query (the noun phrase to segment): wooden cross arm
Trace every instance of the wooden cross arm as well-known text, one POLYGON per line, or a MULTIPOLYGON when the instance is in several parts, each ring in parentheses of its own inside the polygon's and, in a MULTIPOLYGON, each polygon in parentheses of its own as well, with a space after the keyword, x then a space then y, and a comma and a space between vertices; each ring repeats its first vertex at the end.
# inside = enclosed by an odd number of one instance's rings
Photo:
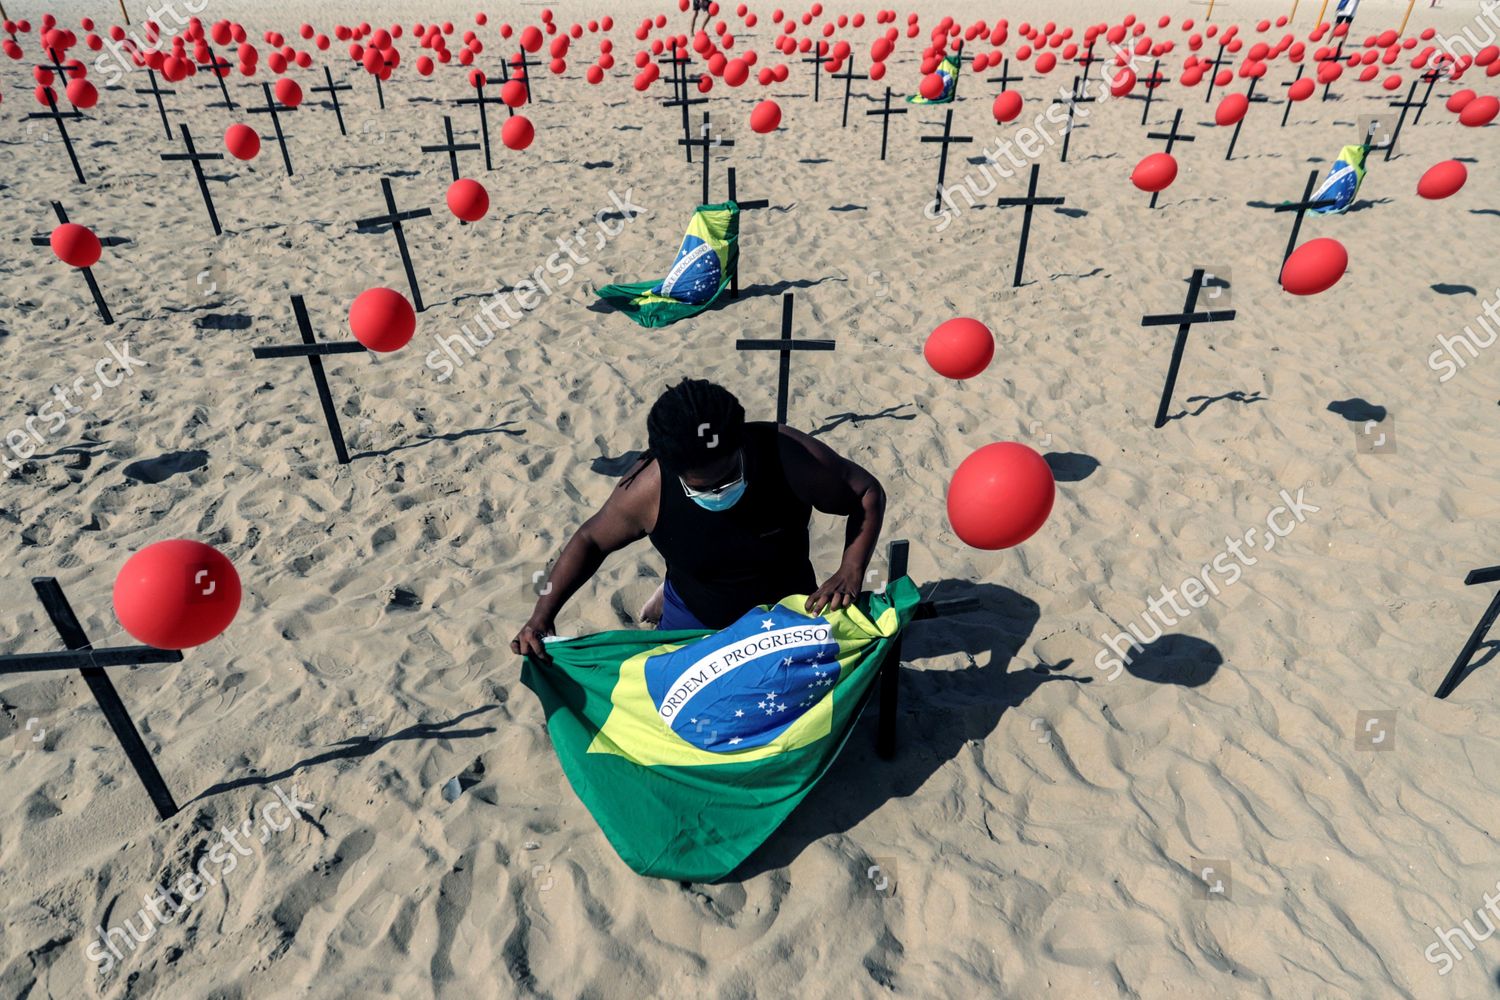
POLYGON ((257 359, 270 359, 294 357, 304 357, 360 353, 364 353, 368 350, 364 345, 355 341, 325 343, 286 345, 279 345, 253 348, 253 356, 257 359))
POLYGON ((736 350, 798 350, 831 351, 835 350, 835 340, 788 340, 777 338, 775 339, 744 339, 736 340, 736 350))
POLYGON ((92 667, 116 667, 181 662, 184 654, 177 650, 168 650, 147 646, 136 646, 62 652, 19 654, 0 656, 0 674, 16 672, 34 672, 77 669, 92 667))
POLYGON ((1500 581, 1500 565, 1473 570, 1465 578, 1465 584, 1470 586, 1500 581))
POLYGON ((1150 316, 1143 317, 1141 325, 1147 327, 1180 325, 1184 323, 1198 324, 1233 320, 1236 314, 1236 310, 1225 310, 1185 314, 1150 316))

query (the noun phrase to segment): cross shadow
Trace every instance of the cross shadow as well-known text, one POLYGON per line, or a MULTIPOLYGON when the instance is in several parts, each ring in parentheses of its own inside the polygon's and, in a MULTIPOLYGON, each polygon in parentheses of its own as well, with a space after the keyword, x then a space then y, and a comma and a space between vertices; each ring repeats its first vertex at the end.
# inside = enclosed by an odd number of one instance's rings
POLYGON ((1213 644, 1195 637, 1181 634, 1167 634, 1146 645, 1125 664, 1127 671, 1133 676, 1153 683, 1174 684, 1186 687, 1199 687, 1212 679, 1224 662, 1222 654, 1213 644))
POLYGON ((1055 481, 1069 483, 1082 481, 1099 468, 1100 462, 1092 456, 1082 453, 1066 453, 1048 452, 1043 457, 1051 469, 1055 481))
POLYGON ((875 752, 876 711, 865 711, 853 727, 848 742, 819 783, 768 840, 724 880, 736 882, 788 866, 812 844, 828 836, 847 832, 889 801, 913 795, 938 769, 959 755, 970 742, 989 738, 1006 710, 1021 705, 1041 684, 1053 681, 1092 682, 1092 678, 1022 668, 1008 669, 1039 620, 1040 607, 1032 600, 1004 586, 945 579, 927 591, 948 598, 976 598, 981 607, 953 617, 914 623, 905 634, 903 655, 908 661, 960 653, 970 663, 966 669, 922 670, 907 666, 901 672, 896 758, 880 761, 875 752), (975 654, 987 657, 982 666, 975 654))
POLYGON ((835 414, 825 418, 825 423, 819 427, 807 432, 811 436, 816 437, 847 423, 851 423, 857 426, 862 423, 880 419, 888 419, 909 421, 917 418, 915 413, 904 414, 896 412, 914 404, 907 403, 895 405, 871 414, 857 414, 850 412, 835 414))
POLYGON ((1361 398, 1354 398, 1330 402, 1326 409, 1353 423, 1363 424, 1372 421, 1379 423, 1384 421, 1387 415, 1387 409, 1383 406, 1370 403, 1361 398))
POLYGON ((591 461, 590 468, 595 473, 613 478, 620 478, 638 462, 643 452, 637 451, 627 451, 619 457, 611 458, 607 456, 599 456, 591 461))
POLYGON ((502 434, 517 437, 524 435, 525 430, 510 430, 506 429, 517 421, 510 420, 488 427, 436 435, 419 435, 416 442, 398 445, 378 451, 364 451, 351 455, 351 461, 363 458, 384 457, 399 451, 421 447, 437 441, 453 442, 471 436, 502 434))
POLYGON ((1500 210, 1490 209, 1469 209, 1470 214, 1500 216, 1500 210))
POLYGON ((1378 199, 1363 199, 1357 200, 1351 204, 1347 210, 1347 213, 1353 213, 1362 211, 1375 206, 1390 203, 1393 199, 1387 197, 1378 199))
MULTIPOLYGON (((840 280, 837 276, 827 276, 815 280, 803 279, 778 281, 771 284, 758 283, 740 288, 739 300, 763 297, 779 297, 791 289, 804 289, 817 286, 829 281, 840 280)), ((717 311, 736 301, 724 294, 709 311, 717 311)))
POLYGON ((1476 648, 1476 654, 1466 666, 1455 683, 1454 690, 1471 674, 1493 661, 1500 655, 1500 640, 1491 639, 1483 642, 1476 648))
POLYGON ((125 477, 146 484, 159 484, 174 475, 193 471, 206 467, 208 454, 204 449, 172 452, 150 459, 145 459, 131 463, 122 470, 125 477))
POLYGON ((487 704, 442 722, 413 724, 402 730, 376 738, 356 737, 338 741, 333 745, 338 748, 302 760, 276 773, 265 775, 249 776, 219 783, 198 794, 191 802, 197 802, 214 795, 248 786, 264 786, 287 779, 308 768, 333 761, 363 758, 371 755, 389 743, 400 741, 433 740, 444 741, 473 738, 493 734, 497 730, 489 726, 466 729, 449 728, 470 717, 500 708, 498 704, 487 704))
POLYGON ((1463 284, 1452 284, 1439 282, 1430 286, 1434 292, 1447 296, 1453 296, 1463 294, 1477 295, 1477 289, 1472 286, 1463 284))
POLYGON ((1235 390, 1216 396, 1187 396, 1187 403, 1202 402, 1197 409, 1192 411, 1184 410, 1168 416, 1167 421, 1176 420, 1199 416, 1213 404, 1222 401, 1230 401, 1249 404, 1268 400, 1262 394, 1260 390, 1248 395, 1242 390, 1235 390))

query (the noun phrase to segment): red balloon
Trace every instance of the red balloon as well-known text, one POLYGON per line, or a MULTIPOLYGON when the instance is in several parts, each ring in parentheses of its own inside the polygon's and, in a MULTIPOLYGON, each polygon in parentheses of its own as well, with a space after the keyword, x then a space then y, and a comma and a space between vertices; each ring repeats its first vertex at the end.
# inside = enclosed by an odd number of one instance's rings
POLYGON ((526 101, 527 92, 524 81, 518 80, 510 80, 501 87, 501 98, 510 108, 520 108, 526 101))
POLYGON ((521 31, 520 40, 522 48, 533 53, 539 50, 543 42, 543 37, 539 29, 534 26, 528 26, 521 31))
POLYGON ((1004 123, 1012 121, 1020 114, 1023 104, 1023 98, 1019 91, 1007 90, 998 95, 993 103, 992 112, 997 122, 1004 123))
POLYGON ((1462 188, 1467 179, 1467 170, 1464 164, 1457 160, 1448 160, 1437 164, 1427 170, 1419 181, 1416 192, 1422 197, 1433 200, 1447 198, 1462 188))
POLYGON ((1288 93, 1290 100, 1299 102, 1311 97, 1315 89, 1315 81, 1310 78, 1302 78, 1292 84, 1288 93))
POLYGON ((1163 152, 1149 154, 1140 161, 1131 174, 1131 182, 1141 190, 1153 193, 1164 190, 1174 181, 1178 171, 1178 166, 1172 155, 1163 152))
POLYGON ((1025 445, 1007 442, 987 445, 967 457, 957 468, 949 485, 946 503, 949 522, 960 539, 970 546, 986 551, 1014 547, 1033 535, 1045 523, 1055 501, 1055 483, 1051 469, 1043 457, 1025 445))
POLYGON ((276 99, 283 104, 295 108, 303 101, 303 93, 301 87, 295 80, 283 77, 276 82, 274 92, 276 99))
POLYGON ((235 158, 247 161, 254 158, 260 152, 261 140, 257 133, 250 127, 244 124, 234 124, 229 127, 225 134, 225 144, 227 149, 235 158))
POLYGON ((94 107, 98 100, 98 92, 92 83, 85 79, 77 78, 68 83, 66 91, 69 102, 79 109, 88 109, 94 107))
POLYGON ((447 192, 446 198, 448 206, 454 215, 460 219, 469 222, 477 222, 485 216, 489 208, 490 203, 487 191, 478 181, 466 177, 452 183, 447 192))
POLYGON ((1447 99, 1445 106, 1448 111, 1458 114, 1478 95, 1472 90, 1464 89, 1454 93, 1447 99))
POLYGON ((1478 97, 1467 103, 1459 114, 1459 120, 1461 124, 1471 127, 1478 127, 1486 125, 1494 119, 1500 112, 1500 100, 1493 96, 1487 96, 1478 97))
POLYGON ((945 84, 943 79, 938 73, 930 73, 923 77, 919 86, 919 92, 922 97, 934 101, 942 97, 945 90, 945 84))
POLYGON ((120 569, 113 586, 114 613, 126 632, 138 641, 162 649, 183 649, 204 644, 221 634, 232 622, 241 604, 241 582, 230 560, 211 546, 193 540, 179 539, 155 542, 131 556, 120 569))
POLYGON ((102 246, 96 235, 86 227, 73 223, 65 223, 55 228, 50 237, 50 244, 53 251, 60 260, 76 268, 85 268, 93 266, 101 258, 102 246))
POLYGON ((1242 93, 1233 93, 1226 96, 1216 110, 1215 115, 1215 124, 1221 127, 1235 125, 1243 119, 1249 107, 1249 101, 1247 95, 1242 93))
POLYGON ((1131 91, 1137 82, 1137 75, 1129 66, 1121 68, 1111 81, 1109 85, 1110 94, 1114 97, 1123 97, 1131 91))
POLYGON ((389 288, 377 287, 366 290, 355 299, 350 309, 349 322, 355 338, 370 350, 383 353, 398 350, 410 341, 415 332, 416 318, 413 306, 403 295, 389 288))
POLYGON ((935 371, 947 378, 961 380, 971 378, 983 372, 993 359, 995 348, 994 338, 990 330, 977 320, 962 317, 945 321, 928 336, 923 348, 924 358, 935 371))
POLYGON ((1289 293, 1302 296, 1317 294, 1330 288, 1338 282, 1347 270, 1348 254, 1342 243, 1330 238, 1316 238, 1296 248, 1287 259, 1281 273, 1281 286, 1289 293))
POLYGON ((772 100, 763 100, 756 105, 750 116, 750 126, 754 132, 763 134, 773 132, 778 128, 783 114, 778 104, 772 100))
POLYGON ((526 117, 519 115, 514 115, 507 120, 502 128, 502 141, 510 149, 519 151, 525 149, 532 143, 535 133, 533 125, 526 117))

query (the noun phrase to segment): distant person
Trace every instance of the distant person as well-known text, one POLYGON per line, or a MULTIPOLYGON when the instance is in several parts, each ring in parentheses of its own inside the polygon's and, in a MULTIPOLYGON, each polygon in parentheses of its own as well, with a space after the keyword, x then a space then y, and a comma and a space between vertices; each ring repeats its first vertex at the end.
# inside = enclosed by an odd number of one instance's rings
POLYGON ((543 638, 554 634, 554 620, 566 601, 596 573, 608 555, 647 537, 667 564, 663 586, 641 617, 658 619, 658 629, 724 629, 753 608, 805 593, 808 614, 850 607, 858 597, 882 526, 886 494, 872 474, 803 432, 768 422, 745 422, 743 407, 729 391, 709 381, 685 379, 660 394, 646 420, 649 448, 620 481, 604 504, 565 544, 531 616, 510 644, 514 653, 545 656, 543 638), (810 558, 810 520, 813 510, 846 517, 843 557, 838 568, 819 586, 810 558))
POLYGON ((698 18, 700 11, 704 16, 704 28, 708 27, 710 16, 710 6, 711 0, 692 0, 692 24, 689 34, 690 39, 696 35, 698 18))
POLYGON ((1339 0, 1335 12, 1336 16, 1335 27, 1344 24, 1352 24, 1361 0, 1339 0))

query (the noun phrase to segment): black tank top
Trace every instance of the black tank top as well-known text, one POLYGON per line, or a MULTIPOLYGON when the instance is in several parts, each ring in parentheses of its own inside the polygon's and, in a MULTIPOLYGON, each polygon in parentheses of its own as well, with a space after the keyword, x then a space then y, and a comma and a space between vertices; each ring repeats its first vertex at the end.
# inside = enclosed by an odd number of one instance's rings
POLYGON ((815 574, 809 558, 811 505, 800 500, 787 483, 780 457, 778 428, 771 422, 746 423, 743 446, 747 489, 739 501, 726 511, 714 512, 701 508, 685 495, 678 477, 671 470, 661 469, 661 494, 655 527, 648 537, 666 561, 667 576, 688 609, 709 628, 722 630, 754 606, 773 603, 791 594, 809 593, 816 588, 815 574))

